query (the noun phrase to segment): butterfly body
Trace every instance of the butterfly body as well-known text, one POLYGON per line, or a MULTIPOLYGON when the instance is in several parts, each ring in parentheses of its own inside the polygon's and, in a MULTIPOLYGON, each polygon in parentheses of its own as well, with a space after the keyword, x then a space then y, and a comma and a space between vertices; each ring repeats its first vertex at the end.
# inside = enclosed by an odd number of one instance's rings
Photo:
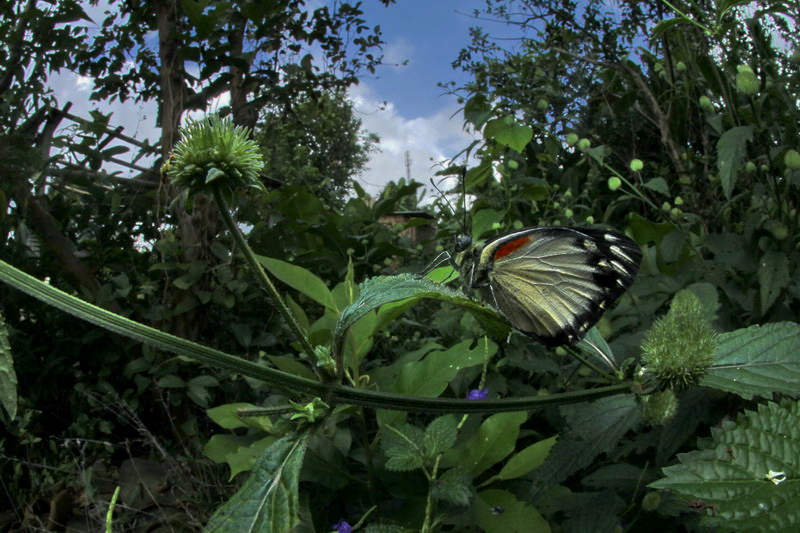
POLYGON ((613 303, 632 284, 641 260, 641 250, 635 242, 620 233, 599 229, 552 226, 528 228, 501 235, 475 246, 467 236, 457 240, 454 262, 467 289, 477 289, 484 300, 495 306, 517 329, 548 345, 573 344, 579 341, 613 303))

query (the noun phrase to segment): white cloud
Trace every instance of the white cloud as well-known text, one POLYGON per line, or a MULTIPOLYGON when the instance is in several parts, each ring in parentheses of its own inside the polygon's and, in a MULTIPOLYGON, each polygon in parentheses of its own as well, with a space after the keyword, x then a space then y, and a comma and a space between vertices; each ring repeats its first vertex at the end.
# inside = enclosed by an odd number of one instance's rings
POLYGON ((382 68, 388 68, 394 70, 405 68, 405 61, 411 62, 414 55, 415 47, 406 38, 398 38, 394 42, 383 45, 383 53, 382 68))
POLYGON ((362 121, 363 128, 380 136, 379 152, 372 154, 368 167, 357 179, 368 193, 375 195, 391 180, 395 181, 406 176, 405 154, 407 150, 411 158, 411 178, 427 185, 436 172, 442 169, 442 164, 454 156, 469 144, 473 138, 462 129, 463 117, 455 104, 426 117, 408 118, 401 116, 393 104, 381 102, 368 85, 362 84, 350 89, 349 95, 354 101, 356 114, 362 121))

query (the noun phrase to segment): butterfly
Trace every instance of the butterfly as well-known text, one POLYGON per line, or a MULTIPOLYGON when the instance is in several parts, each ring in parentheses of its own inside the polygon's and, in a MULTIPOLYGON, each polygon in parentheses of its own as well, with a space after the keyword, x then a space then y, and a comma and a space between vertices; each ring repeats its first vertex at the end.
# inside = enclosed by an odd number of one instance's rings
POLYGON ((476 246, 469 236, 460 236, 456 242, 456 255, 450 259, 467 289, 477 289, 484 300, 501 312, 515 328, 549 346, 578 343, 602 315, 628 288, 634 280, 642 258, 641 249, 633 240, 617 232, 599 229, 552 226, 527 228, 497 236, 476 246))

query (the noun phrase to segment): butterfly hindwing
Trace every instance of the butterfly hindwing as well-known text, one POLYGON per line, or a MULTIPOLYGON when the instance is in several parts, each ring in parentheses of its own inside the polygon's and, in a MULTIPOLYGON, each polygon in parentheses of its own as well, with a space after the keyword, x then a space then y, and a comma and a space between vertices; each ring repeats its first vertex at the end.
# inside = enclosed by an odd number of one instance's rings
POLYGON ((641 252, 637 244, 625 236, 615 232, 589 228, 541 227, 525 229, 496 237, 462 257, 461 268, 465 283, 480 290, 484 299, 496 306, 517 329, 534 336, 547 345, 572 344, 580 340, 610 306, 631 285, 639 266, 641 252))

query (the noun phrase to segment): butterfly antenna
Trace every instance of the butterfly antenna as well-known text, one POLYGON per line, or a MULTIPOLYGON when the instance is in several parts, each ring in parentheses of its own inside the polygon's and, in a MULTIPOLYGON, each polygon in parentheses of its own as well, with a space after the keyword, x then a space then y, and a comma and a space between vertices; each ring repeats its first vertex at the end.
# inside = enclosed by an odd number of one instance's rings
POLYGON ((449 200, 444 193, 435 182, 433 178, 430 178, 430 182, 431 184, 450 209, 454 216, 456 212, 449 200))

